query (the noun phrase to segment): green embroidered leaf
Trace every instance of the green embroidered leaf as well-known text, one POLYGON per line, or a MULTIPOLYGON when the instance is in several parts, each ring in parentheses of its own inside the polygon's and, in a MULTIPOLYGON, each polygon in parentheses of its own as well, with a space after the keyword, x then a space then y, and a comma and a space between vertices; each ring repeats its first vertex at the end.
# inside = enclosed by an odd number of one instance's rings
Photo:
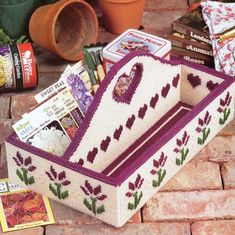
POLYGON ((223 119, 221 117, 219 120, 219 124, 222 125, 225 123, 223 119))
POLYGON ((65 191, 61 193, 61 198, 64 199, 68 197, 69 195, 68 190, 65 191))
POLYGON ((27 181, 30 186, 32 184, 35 183, 34 177, 32 175, 30 178, 29 177, 27 181))
POLYGON ((197 143, 200 145, 204 144, 203 143, 202 139, 199 137, 198 136, 197 143))
POLYGON ((134 208, 134 204, 129 202, 128 204, 128 208, 129 210, 133 210, 134 208))
POLYGON ((20 180, 24 182, 24 178, 22 173, 21 173, 19 169, 18 170, 17 168, 16 173, 20 179, 20 180))
POLYGON ((85 197, 83 201, 83 202, 86 207, 91 211, 92 211, 92 206, 91 205, 85 197))
POLYGON ((231 109, 227 108, 229 109, 226 111, 228 111, 226 115, 226 119, 225 122, 227 120, 231 112, 231 109))
POLYGON ((161 180, 160 184, 161 183, 166 175, 166 170, 164 168, 161 178, 160 182, 161 180))
POLYGON ((181 163, 180 159, 176 158, 176 165, 179 166, 181 165, 181 163))
POLYGON ((105 208, 104 205, 101 205, 101 206, 97 208, 97 213, 100 214, 104 212, 105 212, 105 208))
MULTIPOLYGON (((138 206, 143 196, 143 192, 141 190, 139 197, 138 198, 137 204, 138 206)), ((136 205, 136 207, 137 207, 137 206, 136 205)))
POLYGON ((155 188, 159 186, 158 183, 158 181, 154 180, 152 182, 152 186, 155 187, 155 188))
POLYGON ((49 184, 49 188, 50 190, 54 195, 58 197, 57 192, 57 191, 53 186, 52 184, 49 184))

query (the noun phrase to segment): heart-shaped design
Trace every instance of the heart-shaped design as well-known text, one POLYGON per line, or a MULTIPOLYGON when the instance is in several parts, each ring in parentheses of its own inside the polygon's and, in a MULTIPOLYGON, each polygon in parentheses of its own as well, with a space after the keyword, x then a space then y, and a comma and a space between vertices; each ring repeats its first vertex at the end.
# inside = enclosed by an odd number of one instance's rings
POLYGON ((210 81, 207 82, 207 88, 211 91, 220 84, 215 82, 214 82, 210 80, 210 81))
POLYGON ((156 95, 152 97, 150 101, 150 107, 152 107, 154 109, 158 101, 159 97, 159 95, 158 94, 154 94, 156 95))
POLYGON ((123 126, 121 124, 118 129, 116 129, 113 135, 113 138, 117 140, 119 140, 121 134, 123 130, 123 126))
POLYGON ((83 166, 84 162, 84 161, 81 157, 77 163, 78 165, 83 166))
POLYGON ((128 119, 126 123, 126 127, 130 129, 131 129, 134 123, 135 119, 135 115, 134 114, 129 118, 128 119))
POLYGON ((198 75, 194 75, 191 73, 189 73, 187 78, 193 88, 197 87, 197 86, 201 85, 201 80, 199 76, 198 75))
POLYGON ((168 84, 162 88, 161 94, 165 99, 170 89, 170 84, 168 84))
POLYGON ((98 150, 95 146, 92 151, 89 151, 87 157, 87 161, 88 161, 92 163, 93 163, 96 156, 98 152, 98 150))
POLYGON ((148 107, 147 104, 143 104, 145 105, 142 107, 141 106, 138 112, 138 117, 142 119, 143 119, 146 113, 148 107))
POLYGON ((106 138, 107 139, 102 140, 100 147, 102 151, 103 150, 105 153, 111 141, 111 139, 108 135, 106 138))
POLYGON ((173 87, 177 88, 179 82, 180 76, 178 73, 173 79, 172 82, 173 87))

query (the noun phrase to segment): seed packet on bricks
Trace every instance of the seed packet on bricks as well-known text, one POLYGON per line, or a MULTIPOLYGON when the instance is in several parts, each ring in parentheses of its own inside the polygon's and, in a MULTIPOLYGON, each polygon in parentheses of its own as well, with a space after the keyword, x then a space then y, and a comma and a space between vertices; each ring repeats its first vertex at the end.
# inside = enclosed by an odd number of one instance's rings
POLYGON ((7 191, 0 193, 0 220, 3 232, 13 231, 33 227, 51 224, 55 223, 53 215, 48 198, 32 191, 21 188, 9 182, 7 179, 0 180, 0 185, 6 185, 7 191))

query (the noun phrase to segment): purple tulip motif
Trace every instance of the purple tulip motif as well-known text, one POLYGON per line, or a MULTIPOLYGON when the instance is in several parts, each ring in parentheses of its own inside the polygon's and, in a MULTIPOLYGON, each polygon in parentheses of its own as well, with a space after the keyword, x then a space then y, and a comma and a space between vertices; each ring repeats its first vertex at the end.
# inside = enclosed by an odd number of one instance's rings
POLYGON ((162 166, 163 168, 167 159, 167 157, 162 151, 160 158, 157 160, 153 159, 153 167, 154 167, 150 172, 151 174, 155 176, 157 173, 157 179, 152 181, 152 186, 155 187, 159 187, 164 178, 166 174, 166 169, 162 169, 162 166))
POLYGON ((181 139, 176 139, 176 143, 177 145, 175 149, 174 148, 174 152, 178 154, 179 153, 180 155, 179 159, 177 156, 176 161, 176 165, 181 166, 179 165, 183 165, 183 163, 185 160, 189 152, 189 148, 188 150, 187 146, 190 136, 185 130, 184 133, 181 139))
POLYGON ((17 151, 16 155, 13 159, 18 167, 21 167, 15 171, 17 175, 20 179, 23 182, 27 185, 31 185, 31 184, 35 183, 34 177, 27 174, 30 172, 34 172, 32 171, 36 170, 36 167, 32 165, 32 158, 30 157, 28 157, 24 159, 18 151, 17 151))
POLYGON ((198 124, 199 124, 197 128, 196 129, 197 133, 202 134, 202 135, 198 137, 197 142, 199 145, 203 145, 208 137, 210 133, 210 128, 208 126, 210 122, 212 117, 208 111, 207 111, 204 117, 205 118, 199 118, 198 120, 198 124))
POLYGON ((101 214, 105 212, 105 208, 103 204, 101 205, 97 205, 99 201, 102 201, 107 198, 107 195, 103 194, 102 191, 101 185, 98 185, 94 187, 86 180, 84 186, 80 186, 85 195, 89 196, 89 200, 86 198, 84 198, 83 202, 86 207, 95 215, 97 214, 101 214))
POLYGON ((230 102, 231 104, 232 97, 229 92, 227 92, 226 97, 224 99, 220 99, 220 105, 217 110, 219 113, 223 114, 223 117, 220 117, 219 120, 219 124, 224 125, 228 118, 231 112, 231 109, 229 108, 230 102))
POLYGON ((65 187, 72 183, 70 181, 66 179, 66 175, 65 171, 62 171, 58 173, 53 167, 52 165, 50 168, 50 171, 47 171, 45 172, 48 177, 53 183, 50 183, 49 186, 50 191, 59 199, 61 200, 66 198, 70 195, 69 194, 68 190, 62 191, 64 186, 65 187))
POLYGON ((141 187, 144 181, 144 178, 141 178, 140 174, 138 174, 136 178, 134 183, 130 182, 129 183, 129 190, 131 190, 126 193, 126 196, 130 198, 132 197, 134 198, 134 202, 133 203, 131 202, 128 203, 128 209, 131 210, 136 209, 141 200, 141 199, 143 196, 143 192, 138 190, 141 188, 141 187))

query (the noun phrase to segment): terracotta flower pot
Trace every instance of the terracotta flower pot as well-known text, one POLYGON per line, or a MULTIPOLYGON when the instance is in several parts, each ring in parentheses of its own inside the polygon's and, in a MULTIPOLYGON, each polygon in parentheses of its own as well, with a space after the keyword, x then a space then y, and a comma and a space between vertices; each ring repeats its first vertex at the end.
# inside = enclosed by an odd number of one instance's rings
POLYGON ((30 20, 29 26, 29 30, 32 40, 42 47, 48 50, 54 54, 66 60, 72 61, 76 61, 80 60, 83 56, 82 50, 84 45, 87 44, 95 43, 98 35, 98 22, 96 14, 93 8, 86 2, 82 0, 60 0, 58 2, 39 7, 33 14, 30 20))
POLYGON ((109 31, 116 34, 120 34, 124 32, 126 30, 130 28, 137 29, 140 27, 141 21, 145 6, 146 0, 99 0, 99 6, 101 10, 102 14, 103 22, 105 28, 109 31))

